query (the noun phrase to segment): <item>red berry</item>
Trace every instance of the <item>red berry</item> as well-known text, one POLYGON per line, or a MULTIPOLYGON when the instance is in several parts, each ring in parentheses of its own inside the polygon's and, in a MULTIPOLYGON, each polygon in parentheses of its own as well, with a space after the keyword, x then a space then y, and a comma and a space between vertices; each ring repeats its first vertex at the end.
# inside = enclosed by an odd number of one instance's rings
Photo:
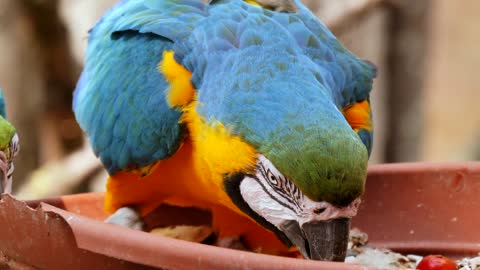
POLYGON ((446 257, 445 257, 441 255, 430 255, 425 257, 424 257, 417 266, 417 269, 422 270, 456 270, 457 268, 455 263, 446 257))

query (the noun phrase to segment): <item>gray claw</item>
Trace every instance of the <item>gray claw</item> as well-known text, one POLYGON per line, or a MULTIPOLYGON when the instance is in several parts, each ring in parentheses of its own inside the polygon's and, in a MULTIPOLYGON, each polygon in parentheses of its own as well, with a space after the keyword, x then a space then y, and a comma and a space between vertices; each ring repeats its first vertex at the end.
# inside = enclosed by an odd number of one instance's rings
POLYGON ((133 208, 129 207, 124 207, 119 209, 113 214, 105 220, 106 223, 113 224, 125 227, 136 230, 138 230, 142 231, 144 227, 144 223, 141 217, 137 211, 133 208))
POLYGON ((230 237, 225 237, 221 239, 218 239, 215 245, 219 247, 227 248, 230 249, 241 250, 246 251, 247 249, 239 236, 234 236, 230 237))

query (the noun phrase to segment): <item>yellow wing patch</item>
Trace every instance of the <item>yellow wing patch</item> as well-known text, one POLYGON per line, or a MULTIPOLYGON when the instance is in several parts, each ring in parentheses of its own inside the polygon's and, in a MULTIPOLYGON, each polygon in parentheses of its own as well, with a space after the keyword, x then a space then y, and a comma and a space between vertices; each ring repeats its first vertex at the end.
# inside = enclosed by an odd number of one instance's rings
POLYGON ((243 141, 240 137, 232 135, 224 125, 215 121, 208 121, 196 111, 197 101, 194 101, 187 106, 183 108, 182 122, 186 124, 193 144, 193 157, 195 170, 198 175, 201 175, 201 186, 208 187, 204 191, 204 196, 210 198, 206 200, 215 200, 217 204, 221 204, 240 214, 245 215, 233 203, 224 190, 224 176, 236 173, 253 173, 255 170, 257 154, 254 148, 250 145, 243 141))
POLYGON ((372 131, 373 127, 371 119, 371 111, 370 104, 368 100, 363 100, 365 101, 354 103, 354 104, 343 109, 343 114, 346 119, 354 131, 358 131, 360 129, 364 129, 368 131, 372 131))
POLYGON ((164 75, 168 83, 170 84, 167 96, 167 102, 170 107, 177 107, 184 106, 188 104, 192 101, 195 94, 194 88, 191 82, 191 72, 186 69, 174 59, 174 51, 165 51, 163 55, 163 59, 160 63, 158 68, 160 72, 164 75))
MULTIPOLYGON (((255 168, 257 154, 254 148, 242 140, 240 137, 232 135, 224 125, 215 121, 208 121, 196 111, 197 102, 195 101, 183 109, 184 113, 182 118, 182 122, 187 124, 190 136, 195 146, 194 155, 201 166, 200 170, 204 170, 210 172, 212 178, 221 177, 226 174, 241 172, 253 172, 255 168)), ((221 182, 223 186, 223 178, 221 182)))

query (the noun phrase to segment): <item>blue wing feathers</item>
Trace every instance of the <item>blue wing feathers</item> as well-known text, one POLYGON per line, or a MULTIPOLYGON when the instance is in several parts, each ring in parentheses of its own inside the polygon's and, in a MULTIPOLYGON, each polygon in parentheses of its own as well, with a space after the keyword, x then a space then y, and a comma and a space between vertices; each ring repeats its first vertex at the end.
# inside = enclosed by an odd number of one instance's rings
POLYGON ((164 51, 172 48, 172 42, 162 37, 130 31, 119 33, 113 38, 103 34, 111 32, 108 25, 99 24, 92 34, 87 55, 87 64, 75 92, 74 107, 77 118, 83 129, 88 131, 93 148, 111 174, 128 166, 143 166, 158 160, 165 159, 174 153, 180 145, 183 138, 183 128, 179 123, 181 113, 167 106, 165 99, 165 92, 168 86, 162 75, 157 70, 158 63, 161 59, 164 51), (89 62, 89 58, 96 61, 89 62))

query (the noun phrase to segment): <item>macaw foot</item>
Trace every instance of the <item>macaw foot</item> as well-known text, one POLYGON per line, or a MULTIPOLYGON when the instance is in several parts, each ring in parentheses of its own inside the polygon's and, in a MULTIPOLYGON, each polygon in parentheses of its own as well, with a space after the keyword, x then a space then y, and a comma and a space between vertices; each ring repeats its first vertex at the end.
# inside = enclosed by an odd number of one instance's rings
POLYGON ((247 251, 248 250, 245 246, 240 236, 230 236, 232 237, 227 237, 219 239, 216 241, 215 245, 219 247, 227 248, 231 249, 247 251))
POLYGON ((106 223, 113 224, 125 227, 136 230, 143 230, 144 226, 144 223, 140 215, 134 208, 128 207, 124 207, 119 209, 113 214, 105 220, 106 223))

